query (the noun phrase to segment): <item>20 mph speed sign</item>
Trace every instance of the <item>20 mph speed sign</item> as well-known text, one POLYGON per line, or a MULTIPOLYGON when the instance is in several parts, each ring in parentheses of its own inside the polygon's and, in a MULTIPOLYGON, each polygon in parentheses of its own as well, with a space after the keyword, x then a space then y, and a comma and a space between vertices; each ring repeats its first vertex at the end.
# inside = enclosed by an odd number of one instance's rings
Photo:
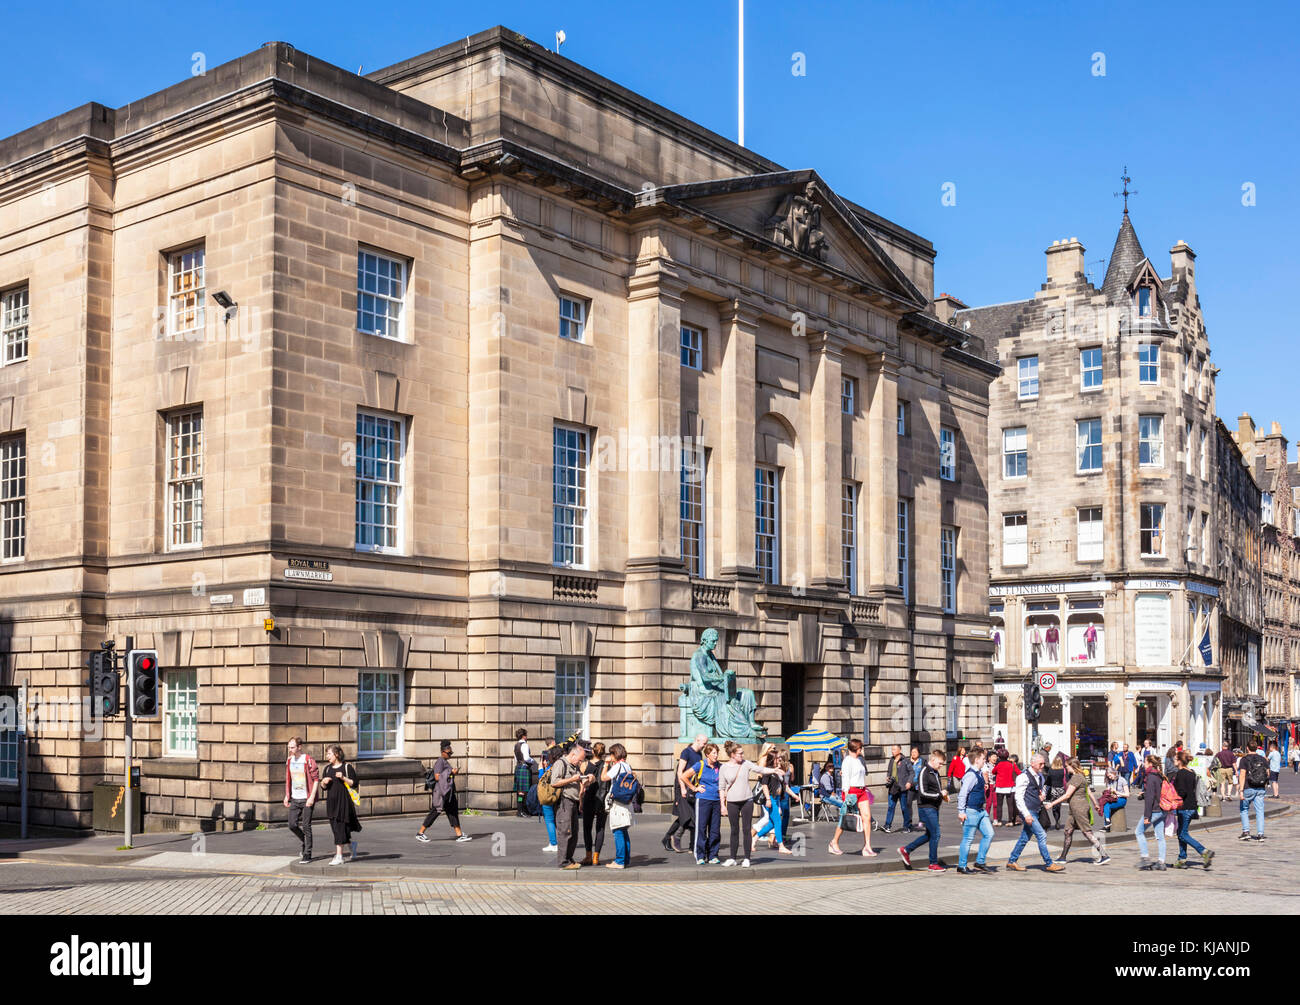
POLYGON ((1043 672, 1038 675, 1038 685, 1044 691, 1053 689, 1057 680, 1052 672, 1043 672))

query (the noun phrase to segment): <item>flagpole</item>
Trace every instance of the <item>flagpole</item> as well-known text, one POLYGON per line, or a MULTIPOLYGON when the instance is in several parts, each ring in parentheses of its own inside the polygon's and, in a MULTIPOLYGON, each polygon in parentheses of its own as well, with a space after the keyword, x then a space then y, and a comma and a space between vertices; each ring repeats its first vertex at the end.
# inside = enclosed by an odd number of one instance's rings
POLYGON ((745 143, 744 122, 744 0, 739 0, 738 45, 738 145, 743 147, 745 143))

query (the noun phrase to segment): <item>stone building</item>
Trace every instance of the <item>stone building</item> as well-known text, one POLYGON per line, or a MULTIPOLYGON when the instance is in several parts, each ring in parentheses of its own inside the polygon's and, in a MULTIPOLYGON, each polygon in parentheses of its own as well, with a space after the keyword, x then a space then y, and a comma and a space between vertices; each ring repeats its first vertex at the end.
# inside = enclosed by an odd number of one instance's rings
POLYGON ((1218 490, 1216 501, 1217 567, 1222 583, 1219 608, 1219 662, 1224 674, 1223 689, 1224 726, 1227 737, 1235 746, 1242 743, 1267 714, 1261 685, 1260 666, 1264 621, 1260 490, 1254 476, 1254 464, 1249 461, 1221 419, 1215 418, 1218 490))
MULTIPOLYGON (((883 779, 883 744, 956 742, 991 693, 987 592, 987 388, 997 372, 979 341, 935 317, 932 244, 834 193, 813 170, 790 171, 500 27, 361 78, 278 42, 117 110, 92 103, 0 142, 0 292, 6 300, 0 399, 4 687, 46 710, 83 696, 84 655, 107 637, 160 651, 163 716, 135 725, 147 826, 174 829, 282 819, 283 742, 298 733, 312 750, 340 741, 359 765, 363 816, 423 810, 422 769, 446 737, 464 754, 463 802, 489 812, 510 807, 513 730, 623 741, 660 803, 679 732, 678 688, 704 627, 720 629, 719 657, 758 698, 758 720, 775 736, 813 725, 868 738, 873 784, 883 779)), ((27 757, 32 823, 86 828, 96 781, 121 776, 122 720, 60 727, 30 715, 27 757)), ((14 733, 0 744, 0 807, 16 816, 14 733)))
POLYGON ((1030 749, 1020 688, 1034 667, 1055 674, 1038 726, 1045 741, 1089 757, 1102 753, 1111 741, 1214 743, 1220 737, 1222 665, 1219 602, 1222 582, 1213 560, 1216 526, 1215 375, 1197 294, 1193 250, 1181 241, 1173 246, 1166 278, 1144 253, 1126 208, 1100 290, 1086 276, 1084 246, 1076 239, 1055 241, 1046 253, 1046 283, 1028 300, 957 311, 956 323, 991 346, 1004 372, 992 387, 990 405, 990 611, 997 634, 994 687, 1000 698, 999 725, 1013 751, 1030 749), (1208 629, 1209 660, 1199 651, 1208 629))
POLYGON ((1264 717, 1279 719, 1300 716, 1300 701, 1296 700, 1300 684, 1300 542, 1300 474, 1295 463, 1288 463, 1288 442, 1279 423, 1273 421, 1267 435, 1257 428, 1248 412, 1239 417, 1236 441, 1252 469, 1261 491, 1260 516, 1262 543, 1263 596, 1262 689, 1257 692, 1263 699, 1264 709, 1258 720, 1262 725, 1264 717))

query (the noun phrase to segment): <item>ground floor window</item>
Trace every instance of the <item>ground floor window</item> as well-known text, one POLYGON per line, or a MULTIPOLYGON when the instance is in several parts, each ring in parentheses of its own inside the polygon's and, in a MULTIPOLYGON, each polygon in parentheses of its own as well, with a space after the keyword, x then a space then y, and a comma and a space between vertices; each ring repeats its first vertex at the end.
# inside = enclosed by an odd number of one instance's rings
POLYGON ((589 706, 590 686, 588 661, 584 659, 565 659, 557 661, 556 672, 554 711, 556 740, 561 742, 572 734, 586 738, 589 733, 589 706))
POLYGON ((18 691, 16 687, 0 688, 0 709, 3 713, 0 717, 0 783, 16 783, 18 779, 18 754, 17 709, 18 691))
POLYGON ((198 704, 197 671, 193 669, 169 670, 164 675, 164 732, 165 754, 171 756, 197 756, 197 716, 198 704))
POLYGON ((1070 715, 1071 742, 1069 747, 1081 761, 1105 757, 1107 752, 1109 727, 1107 700, 1103 697, 1075 697, 1071 700, 1070 715))
POLYGON ((368 672, 359 675, 357 718, 358 757, 377 757, 401 753, 403 707, 402 676, 400 672, 368 672))

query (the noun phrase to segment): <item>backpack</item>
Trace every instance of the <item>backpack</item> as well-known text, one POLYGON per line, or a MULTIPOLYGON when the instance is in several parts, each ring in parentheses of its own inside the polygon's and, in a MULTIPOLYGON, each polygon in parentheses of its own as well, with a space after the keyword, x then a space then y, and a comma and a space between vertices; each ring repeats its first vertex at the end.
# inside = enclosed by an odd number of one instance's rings
POLYGON ((1259 789, 1265 787, 1269 781, 1269 773, 1268 762, 1258 754, 1251 754, 1246 759, 1246 779, 1247 787, 1259 789))
POLYGON ((551 768, 549 768, 539 779, 535 787, 537 800, 540 805, 554 807, 558 805, 562 797, 561 791, 553 786, 549 780, 551 768))
POLYGON ((530 816, 542 816, 542 807, 538 795, 538 784, 533 784, 524 797, 524 808, 526 813, 530 816))
POLYGON ((436 772, 431 768, 425 772, 424 789, 428 791, 433 791, 436 787, 436 772))
POLYGON ((1210 806, 1212 802, 1212 793, 1206 778, 1198 774, 1196 788, 1196 798, 1199 806, 1210 806))
POLYGON ((630 805, 636 797, 641 788, 640 784, 635 775, 630 769, 619 773, 616 778, 612 780, 609 794, 612 801, 625 805, 630 805))
POLYGON ((1160 810, 1171 812, 1183 807, 1182 799, 1178 794, 1171 782, 1166 779, 1161 782, 1159 801, 1160 810))

